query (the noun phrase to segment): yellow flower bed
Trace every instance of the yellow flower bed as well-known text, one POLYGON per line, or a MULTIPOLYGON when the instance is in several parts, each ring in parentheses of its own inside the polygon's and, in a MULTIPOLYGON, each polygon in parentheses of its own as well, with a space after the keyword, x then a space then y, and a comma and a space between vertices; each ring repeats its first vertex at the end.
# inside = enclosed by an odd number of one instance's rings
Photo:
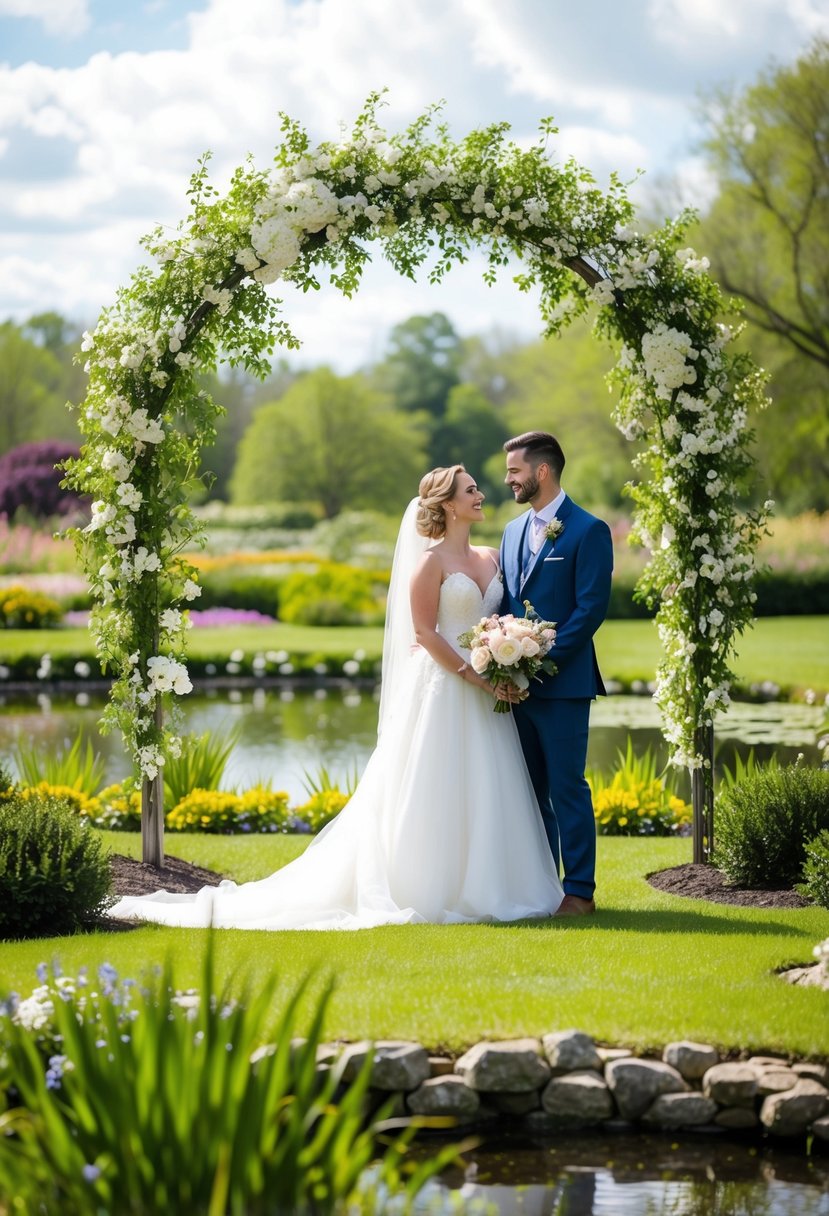
POLYGON ((17 584, 0 588, 0 628, 19 629, 37 629, 59 624, 64 612, 57 601, 37 591, 17 584))
POLYGON ((62 785, 55 785, 43 781, 33 786, 18 787, 0 793, 0 799, 6 800, 13 795, 27 801, 32 800, 36 802, 46 797, 57 799, 69 805, 78 813, 95 821, 101 813, 101 804, 99 798, 89 796, 73 787, 62 785))
POLYGON ((615 774, 610 783, 600 788, 593 788, 598 784, 594 778, 589 778, 598 834, 611 835, 674 835, 691 822, 692 812, 691 806, 665 788, 660 779, 639 780, 622 771, 615 774))
POLYGON ((211 572, 241 566, 288 564, 303 564, 315 566, 322 560, 318 554, 300 551, 268 550, 264 551, 238 551, 226 554, 212 555, 201 553, 187 553, 187 559, 192 565, 203 572, 211 572))
POLYGON ((241 794, 214 790, 195 789, 178 803, 164 818, 168 830, 183 832, 228 833, 291 831, 288 796, 284 791, 274 791, 262 786, 255 786, 241 794))
POLYGON ((349 795, 337 789, 325 789, 317 792, 305 803, 295 808, 294 813, 295 817, 308 825, 309 830, 315 833, 319 831, 338 815, 349 800, 349 795))

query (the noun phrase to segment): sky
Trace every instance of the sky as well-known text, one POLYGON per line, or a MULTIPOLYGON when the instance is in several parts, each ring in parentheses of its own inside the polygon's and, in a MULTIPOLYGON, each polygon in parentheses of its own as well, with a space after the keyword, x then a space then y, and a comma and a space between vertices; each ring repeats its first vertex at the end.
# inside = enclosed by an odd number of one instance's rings
MULTIPOLYGON (((265 166, 278 140, 280 111, 300 120, 315 141, 335 138, 354 119, 369 92, 387 87, 384 121, 389 131, 400 130, 432 103, 442 100, 451 135, 507 120, 518 143, 532 142, 542 118, 553 115, 560 129, 552 148, 558 160, 573 155, 603 184, 613 168, 632 181, 633 196, 642 199, 665 179, 678 179, 684 200, 704 208, 712 189, 699 150, 698 97, 720 87, 743 88, 768 66, 792 62, 817 34, 829 34, 829 0, 374 0, 0 0, 0 321, 53 309, 88 327, 143 259, 138 239, 158 223, 174 225, 186 212, 185 186, 200 154, 212 151, 212 178, 220 187, 248 154, 265 166)), ((381 358, 391 326, 415 313, 446 312, 461 335, 494 332, 529 340, 541 330, 535 296, 520 294, 507 276, 491 289, 481 281, 482 259, 473 259, 437 287, 402 280, 380 261, 372 265, 356 298, 346 302, 332 286, 306 297, 283 283, 272 287, 303 346, 289 361, 303 367, 325 362, 344 373, 381 358)))

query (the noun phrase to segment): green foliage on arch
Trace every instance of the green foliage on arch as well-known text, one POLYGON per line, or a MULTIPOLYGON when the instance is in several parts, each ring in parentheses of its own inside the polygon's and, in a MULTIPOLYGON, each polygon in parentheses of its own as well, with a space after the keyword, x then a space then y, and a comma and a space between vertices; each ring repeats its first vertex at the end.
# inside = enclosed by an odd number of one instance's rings
POLYGON ((172 233, 157 228, 144 242, 153 264, 140 268, 84 341, 90 387, 78 421, 85 438, 82 456, 68 468, 67 483, 95 498, 92 521, 76 538, 97 601, 92 621, 99 653, 116 675, 105 721, 119 726, 143 776, 153 780, 166 754, 177 752, 175 700, 191 686, 183 660, 188 602, 200 592, 182 550, 201 534, 187 501, 202 447, 213 439, 218 408, 197 385, 196 375, 228 361, 263 376, 275 347, 299 345, 267 285, 283 280, 313 291, 327 281, 349 296, 357 290, 372 244, 407 278, 423 271, 435 283, 474 249, 484 252, 488 282, 519 258, 518 289, 537 288, 545 333, 550 334, 598 303, 597 330, 620 350, 611 383, 619 390, 615 418, 624 434, 644 441, 640 480, 629 488, 636 502, 636 533, 653 551, 639 593, 660 605, 657 621, 664 648, 657 693, 676 764, 703 766, 697 733, 727 701, 734 640, 752 617, 753 554, 764 524, 763 513, 741 514, 739 494, 750 468, 747 411, 763 399, 763 377, 746 356, 727 352, 733 334, 720 322, 726 305, 702 258, 682 247, 687 215, 646 236, 636 231, 632 205, 617 177, 604 192, 574 160, 558 166, 550 153, 556 128, 544 121, 538 143, 526 150, 509 141, 506 124, 477 130, 455 143, 432 108, 402 133, 389 135, 379 124, 377 95, 371 97, 348 135, 314 148, 301 126, 285 117, 273 167, 261 169, 246 161, 223 194, 210 183, 206 156, 191 179, 189 214, 172 233))

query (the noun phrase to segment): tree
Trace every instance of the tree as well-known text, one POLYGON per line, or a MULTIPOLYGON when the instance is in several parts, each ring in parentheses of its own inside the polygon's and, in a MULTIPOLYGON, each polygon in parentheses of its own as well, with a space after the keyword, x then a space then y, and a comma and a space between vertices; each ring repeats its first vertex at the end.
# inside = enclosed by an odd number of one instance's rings
POLYGON ((757 83, 740 96, 719 93, 707 105, 708 136, 705 146, 719 184, 719 192, 705 228, 725 288, 744 298, 748 319, 768 332, 780 335, 803 355, 829 368, 829 39, 820 38, 796 64, 761 75, 757 83))
POLYGON ((490 499, 502 500, 506 497, 502 471, 496 480, 486 474, 486 463, 495 455, 501 454, 502 443, 510 436, 502 412, 495 408, 479 388, 472 384, 458 384, 450 390, 444 417, 437 429, 434 441, 438 465, 463 463, 490 499))
POLYGON ((505 385, 505 413, 510 435, 536 429, 549 430, 560 439, 567 459, 563 481, 569 493, 579 501, 595 508, 621 505, 623 488, 630 476, 631 445, 609 418, 604 379, 612 364, 612 354, 595 339, 586 325, 576 324, 556 339, 526 344, 505 356, 501 364, 505 385))
POLYGON ((27 338, 13 322, 8 321, 0 325, 0 451, 5 451, 39 436, 40 428, 55 406, 55 392, 61 378, 61 368, 56 356, 27 338))
POLYGON ((324 367, 302 377, 278 400, 258 409, 241 441, 231 484, 232 501, 242 504, 281 500, 313 501, 321 504, 327 518, 334 517, 345 507, 370 507, 396 512, 416 491, 418 480, 427 467, 422 431, 414 420, 392 410, 359 374, 343 379, 324 367))
POLYGON ((743 299, 749 323, 748 343, 771 373, 772 409, 751 419, 758 433, 759 461, 772 493, 789 509, 827 504, 826 484, 829 479, 829 289, 829 40, 821 37, 797 63, 768 72, 741 95, 718 93, 704 107, 709 130, 705 146, 720 189, 702 224, 698 244, 710 257, 714 271, 726 289, 743 299))
POLYGON ((56 516, 84 516, 88 511, 88 501, 70 489, 61 488, 62 473, 57 466, 69 459, 78 459, 80 452, 77 445, 58 441, 41 441, 22 444, 4 453, 0 458, 0 514, 12 518, 20 508, 39 519, 47 519, 56 516))

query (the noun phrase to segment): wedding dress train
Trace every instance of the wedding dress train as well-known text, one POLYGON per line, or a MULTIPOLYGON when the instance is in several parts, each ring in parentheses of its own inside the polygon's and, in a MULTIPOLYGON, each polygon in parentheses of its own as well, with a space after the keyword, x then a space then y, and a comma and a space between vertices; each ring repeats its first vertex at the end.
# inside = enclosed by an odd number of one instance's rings
MULTIPOLYGON (((496 714, 488 693, 442 668, 422 649, 407 657, 404 675, 395 683, 394 702, 383 715, 378 744, 350 801, 299 858, 265 879, 240 885, 228 881, 189 896, 164 892, 120 899, 109 916, 184 926, 213 926, 246 929, 356 929, 394 923, 507 921, 550 914, 559 906, 562 892, 511 714, 496 714)), ((474 580, 457 571, 442 582, 437 627, 464 658, 456 637, 499 607, 503 588, 496 573, 483 594, 474 580)))

